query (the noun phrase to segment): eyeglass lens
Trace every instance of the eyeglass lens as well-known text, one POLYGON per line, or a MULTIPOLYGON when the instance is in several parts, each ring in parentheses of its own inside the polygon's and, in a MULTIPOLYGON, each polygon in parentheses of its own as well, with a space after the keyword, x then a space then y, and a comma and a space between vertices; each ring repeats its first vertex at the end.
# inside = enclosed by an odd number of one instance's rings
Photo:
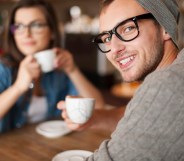
POLYGON ((27 27, 31 32, 32 33, 36 33, 38 34, 42 32, 45 26, 47 26, 47 24, 45 23, 35 22, 33 23, 32 23, 28 25, 20 24, 22 23, 12 25, 11 28, 12 33, 15 34, 23 34, 25 31, 27 27))
POLYGON ((136 24, 133 20, 129 20, 123 23, 121 23, 112 30, 112 31, 104 33, 99 35, 96 39, 98 41, 98 45, 100 49, 102 52, 106 52, 110 51, 110 50, 112 35, 115 34, 120 40, 125 41, 129 41, 133 39, 138 36, 139 31, 138 33, 138 28, 136 24))
POLYGON ((146 19, 153 19, 155 20, 154 16, 150 13, 144 13, 146 14, 139 15, 128 19, 123 21, 112 29, 112 30, 104 32, 100 34, 94 39, 93 40, 94 43, 96 43, 98 48, 104 53, 106 53, 110 51, 111 49, 111 43, 112 35, 115 34, 120 40, 128 42, 134 40, 137 36, 138 38, 139 33, 139 29, 138 25, 137 20, 146 19))

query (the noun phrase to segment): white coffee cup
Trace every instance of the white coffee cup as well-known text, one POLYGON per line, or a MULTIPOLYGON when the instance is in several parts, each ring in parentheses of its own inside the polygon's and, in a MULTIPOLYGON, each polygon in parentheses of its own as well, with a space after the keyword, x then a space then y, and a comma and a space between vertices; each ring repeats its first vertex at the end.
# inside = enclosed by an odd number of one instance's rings
POLYGON ((93 98, 74 98, 68 97, 65 99, 66 103, 66 109, 68 117, 75 123, 82 124, 83 124, 88 121, 91 116, 93 112, 95 101, 95 99, 93 98))
POLYGON ((72 157, 67 160, 69 161, 84 161, 84 157, 78 156, 72 156, 72 157))
POLYGON ((49 50, 45 50, 35 53, 34 56, 36 60, 37 60, 41 67, 42 72, 46 73, 51 71, 54 70, 54 60, 56 56, 56 53, 51 49, 47 49, 49 50))

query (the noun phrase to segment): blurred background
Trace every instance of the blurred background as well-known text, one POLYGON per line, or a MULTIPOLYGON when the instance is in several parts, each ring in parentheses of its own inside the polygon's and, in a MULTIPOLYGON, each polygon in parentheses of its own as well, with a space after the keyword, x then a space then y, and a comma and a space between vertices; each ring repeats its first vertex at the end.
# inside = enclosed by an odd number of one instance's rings
MULTIPOLYGON (((49 0, 55 8, 60 24, 60 30, 62 34, 62 46, 69 50, 74 54, 74 58, 81 70, 88 78, 94 84, 101 89, 105 96, 107 103, 112 104, 117 106, 121 105, 125 105, 129 100, 138 86, 139 82, 128 84, 123 83, 119 75, 112 65, 108 62, 104 54, 99 52, 95 46, 91 43, 92 37, 98 33, 98 25, 99 4, 98 0, 89 0, 91 1, 83 0, 49 0)), ((9 13, 9 9, 19 0, 0 0, 0 53, 3 53, 2 43, 3 41, 3 35, 4 25, 6 25, 7 18, 9 13)), ((182 14, 180 19, 179 32, 179 41, 180 47, 184 47, 184 0, 177 0, 179 4, 182 14)))

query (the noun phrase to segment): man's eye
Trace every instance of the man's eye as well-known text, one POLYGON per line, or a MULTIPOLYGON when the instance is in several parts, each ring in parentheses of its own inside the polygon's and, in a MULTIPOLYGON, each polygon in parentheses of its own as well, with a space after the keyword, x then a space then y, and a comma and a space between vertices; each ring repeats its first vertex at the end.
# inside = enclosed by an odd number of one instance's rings
POLYGON ((105 38, 104 41, 105 43, 110 42, 111 38, 109 37, 105 38))
POLYGON ((126 33, 136 30, 134 29, 137 27, 133 26, 128 26, 130 27, 126 27, 123 32, 126 33))
POLYGON ((108 36, 110 35, 106 36, 108 35, 104 36, 101 38, 101 39, 103 43, 107 43, 111 41, 111 37, 108 36))

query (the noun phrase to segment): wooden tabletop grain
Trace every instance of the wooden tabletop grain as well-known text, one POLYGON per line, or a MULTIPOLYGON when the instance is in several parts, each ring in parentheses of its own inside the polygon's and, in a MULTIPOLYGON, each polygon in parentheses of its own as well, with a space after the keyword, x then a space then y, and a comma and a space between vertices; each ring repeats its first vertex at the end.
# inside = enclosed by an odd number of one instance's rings
POLYGON ((54 156, 59 153, 68 150, 85 150, 92 151, 92 152, 99 147, 100 143, 104 140, 109 138, 110 136, 110 132, 104 131, 87 130, 79 132, 73 132, 67 135, 57 138, 47 138, 38 134, 37 133, 35 129, 36 125, 37 124, 34 124, 30 125, 26 125, 25 127, 18 129, 2 134, 0 134, 0 161, 51 161, 54 156))

